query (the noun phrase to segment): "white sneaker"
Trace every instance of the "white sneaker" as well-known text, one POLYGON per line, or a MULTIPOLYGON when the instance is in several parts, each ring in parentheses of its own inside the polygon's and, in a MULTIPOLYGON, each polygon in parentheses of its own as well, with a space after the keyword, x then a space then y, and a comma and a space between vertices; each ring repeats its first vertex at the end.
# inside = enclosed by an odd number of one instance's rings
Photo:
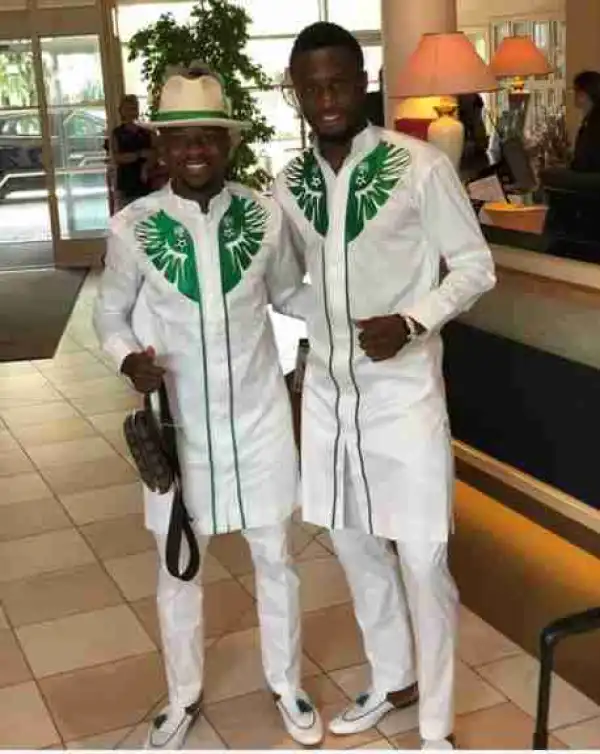
POLYGON ((321 743, 324 733, 321 717, 308 696, 304 691, 299 691, 296 697, 285 701, 281 696, 274 695, 276 706, 281 715, 284 725, 288 733, 294 741, 303 746, 315 746, 321 743))
POLYGON ((143 749, 159 749, 176 750, 181 749, 190 729, 200 715, 201 707, 201 702, 199 701, 183 709, 172 710, 167 706, 152 722, 145 744, 143 749))
POLYGON ((330 732, 338 736, 351 735, 365 731, 375 726, 389 713, 394 710, 403 709, 413 705, 418 701, 418 686, 414 684, 400 691, 383 694, 365 693, 359 696, 353 704, 347 708, 337 717, 332 720, 329 725, 330 732))
POLYGON ((439 751, 450 750, 454 750, 457 748, 454 736, 450 736, 445 739, 434 741, 423 741, 421 749, 424 750, 439 751))

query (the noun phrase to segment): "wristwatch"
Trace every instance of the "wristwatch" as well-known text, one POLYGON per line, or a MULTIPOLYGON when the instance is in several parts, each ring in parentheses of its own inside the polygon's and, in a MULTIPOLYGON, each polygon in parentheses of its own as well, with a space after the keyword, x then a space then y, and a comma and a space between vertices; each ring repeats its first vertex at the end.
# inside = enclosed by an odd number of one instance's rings
POLYGON ((410 343, 416 340, 419 336, 419 332, 416 324, 413 319, 405 315, 401 315, 406 327, 408 336, 406 340, 410 343))

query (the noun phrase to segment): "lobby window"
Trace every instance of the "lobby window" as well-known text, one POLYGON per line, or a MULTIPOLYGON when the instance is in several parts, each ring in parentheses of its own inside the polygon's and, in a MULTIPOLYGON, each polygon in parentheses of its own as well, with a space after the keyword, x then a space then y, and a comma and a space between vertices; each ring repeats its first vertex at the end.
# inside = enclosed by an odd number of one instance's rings
POLYGON ((171 2, 149 2, 121 3, 118 8, 117 22, 119 37, 122 43, 122 52, 125 93, 139 96, 142 113, 147 110, 147 89, 142 77, 142 65, 139 60, 128 62, 128 41, 140 30, 151 24, 156 23, 163 14, 170 13, 178 23, 184 23, 189 17, 194 4, 189 0, 175 0, 171 2))
MULTIPOLYGON (((364 51, 370 90, 377 89, 379 72, 382 65, 382 52, 380 32, 380 3, 374 0, 300 0, 279 7, 271 0, 234 0, 236 4, 244 8, 252 19, 247 51, 253 60, 260 64, 273 83, 273 88, 266 92, 253 92, 267 120, 275 128, 275 135, 271 143, 260 146, 259 153, 263 165, 272 175, 281 169, 305 143, 307 130, 292 105, 291 98, 282 92, 281 86, 295 36, 304 27, 318 20, 330 20, 341 24, 356 33, 364 51)), ((147 109, 147 92, 142 77, 141 62, 128 62, 127 42, 137 31, 158 20, 162 14, 170 12, 180 24, 187 20, 194 3, 188 0, 175 0, 164 2, 121 0, 118 10, 119 35, 123 43, 123 62, 126 92, 139 95, 143 110, 147 109)))
POLYGON ((365 68, 368 74, 369 90, 378 90, 379 86, 379 73, 383 63, 383 51, 381 45, 363 45, 363 52, 365 60, 365 68))
POLYGON ((294 35, 306 26, 319 19, 319 5, 318 0, 296 0, 283 4, 279 4, 273 0, 235 0, 237 5, 243 7, 252 19, 252 25, 249 30, 252 37, 269 36, 294 35))
POLYGON ((326 20, 339 24, 351 30, 380 30, 381 26, 381 3, 377 0, 355 0, 351 2, 348 0, 325 0, 324 4, 326 20))

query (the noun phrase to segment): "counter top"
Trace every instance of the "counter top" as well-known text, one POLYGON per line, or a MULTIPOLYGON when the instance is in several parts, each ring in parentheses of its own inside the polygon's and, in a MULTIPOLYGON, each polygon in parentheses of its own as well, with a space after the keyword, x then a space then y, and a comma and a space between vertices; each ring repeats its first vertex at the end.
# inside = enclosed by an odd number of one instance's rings
POLYGON ((594 264, 556 257, 544 253, 496 244, 490 244, 494 259, 499 270, 507 270, 553 281, 600 293, 600 266, 594 264))

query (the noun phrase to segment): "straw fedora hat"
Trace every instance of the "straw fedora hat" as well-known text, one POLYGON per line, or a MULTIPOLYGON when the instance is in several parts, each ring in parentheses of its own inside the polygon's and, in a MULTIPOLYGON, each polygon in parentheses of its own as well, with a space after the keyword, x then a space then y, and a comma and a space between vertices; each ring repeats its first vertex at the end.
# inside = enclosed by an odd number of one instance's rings
POLYGON ((172 127, 201 126, 225 128, 238 134, 249 127, 250 123, 234 120, 231 116, 231 104, 225 95, 221 79, 202 63, 193 63, 188 67, 168 68, 165 82, 161 90, 158 108, 150 122, 153 127, 161 129, 172 127))

